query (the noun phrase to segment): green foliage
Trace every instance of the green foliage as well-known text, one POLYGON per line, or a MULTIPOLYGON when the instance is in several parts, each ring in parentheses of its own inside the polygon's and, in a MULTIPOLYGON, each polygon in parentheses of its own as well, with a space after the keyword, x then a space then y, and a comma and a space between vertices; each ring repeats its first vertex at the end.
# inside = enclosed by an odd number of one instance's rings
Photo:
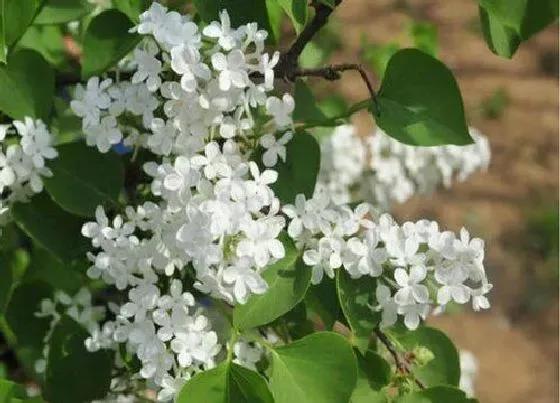
POLYGON ((29 255, 22 249, 14 249, 16 250, 4 251, 0 251, 0 314, 2 314, 6 308, 11 296, 11 294, 21 276, 23 275, 27 268, 29 261, 29 255))
POLYGON ((386 394, 381 390, 390 383, 392 375, 390 364, 386 361, 378 354, 368 349, 363 355, 360 353, 356 354, 358 365, 358 375, 356 387, 352 394, 350 403, 377 403, 386 402, 386 394))
POLYGON ((449 144, 464 145, 472 143, 465 120, 462 98, 457 84, 450 70, 442 63, 436 59, 416 49, 405 49, 397 52, 390 60, 378 96, 380 112, 376 119, 377 123, 387 134, 404 143, 412 145, 428 146, 449 144))
POLYGON ((508 106, 510 101, 509 96, 508 90, 504 88, 500 88, 495 91, 488 97, 481 102, 480 108, 483 116, 488 119, 499 119, 503 114, 505 110, 508 106))
POLYGON ((35 24, 60 24, 78 20, 91 12, 96 7, 86 0, 46 0, 40 11, 37 15, 34 21, 35 24))
POLYGON ((292 21, 297 33, 301 32, 301 31, 306 24, 308 17, 308 9, 307 2, 299 0, 276 0, 292 21))
POLYGON ((276 348, 272 351, 272 368, 269 385, 273 395, 275 403, 291 403, 295 402, 308 403, 336 403, 348 401, 356 384, 357 376, 356 360, 351 347, 341 335, 329 332, 318 332, 284 346, 276 348))
POLYGON ((71 213, 88 217, 94 216, 97 205, 108 206, 118 205, 118 197, 124 182, 124 169, 120 159, 115 153, 108 153, 102 154, 81 142, 62 144, 57 148, 59 156, 49 164, 54 176, 46 178, 44 182, 47 191, 54 201, 67 211, 71 213))
POLYGON ((89 333, 76 322, 68 316, 63 316, 56 326, 51 338, 45 378, 45 395, 50 401, 64 403, 88 402, 95 399, 102 399, 109 390, 111 380, 112 356, 105 350, 91 353, 86 350, 84 342, 89 333))
POLYGON ((521 42, 521 40, 519 36, 513 29, 506 26, 495 17, 491 16, 486 10, 480 7, 479 12, 483 36, 488 45, 489 49, 494 53, 502 57, 511 58, 517 50, 521 42))
POLYGON ((310 89, 303 80, 299 79, 295 82, 294 92, 295 108, 293 112, 293 119, 296 121, 322 121, 326 119, 325 115, 323 113, 319 108, 310 89))
POLYGON ((4 40, 4 44, 9 47, 19 40, 27 28, 33 21, 41 6, 41 0, 1 0, 1 13, 0 20, 2 20, 4 40))
POLYGON ((252 295, 245 305, 239 305, 235 307, 233 315, 233 325, 239 329, 247 329, 269 323, 289 311, 303 299, 311 279, 311 270, 303 264, 299 252, 289 237, 285 233, 282 237, 285 250, 285 257, 264 270, 262 277, 268 283, 268 291, 262 295, 252 295))
POLYGON ((403 328, 396 328, 392 330, 392 334, 396 340, 405 351, 410 351, 428 349, 434 357, 426 363, 415 370, 415 375, 420 379, 428 386, 433 386, 446 385, 457 386, 460 378, 460 372, 459 356, 457 350, 450 339, 441 331, 432 327, 422 326, 414 331, 410 331, 403 328))
POLYGON ((257 373, 234 363, 225 362, 213 369, 198 374, 183 387, 176 401, 178 403, 187 403, 192 402, 194 397, 201 402, 212 403, 243 403, 247 402, 264 403, 272 403, 273 399, 265 380, 257 373))
POLYGON ((426 390, 414 392, 397 399, 395 403, 441 403, 445 402, 462 403, 476 403, 478 400, 468 398, 462 390, 456 388, 445 386, 439 386, 437 387, 427 388, 426 390))
POLYGON ((127 15, 131 21, 138 22, 139 20, 139 16, 148 6, 150 2, 149 0, 113 0, 116 9, 127 15))
POLYGON ((15 399, 24 399, 28 396, 23 386, 0 378, 0 401, 8 403, 9 402, 18 401, 15 399))
POLYGON ((84 37, 83 44, 82 77, 87 78, 91 76, 99 74, 112 67, 135 47, 141 38, 139 35, 127 32, 133 25, 127 15, 115 9, 110 9, 94 17, 88 26, 84 37))
POLYGON ((352 279, 346 270, 338 270, 336 279, 337 287, 337 294, 345 317, 352 331, 352 342, 361 353, 365 353, 369 345, 369 340, 374 328, 380 320, 380 315, 372 311, 370 307, 372 302, 373 293, 376 288, 376 282, 375 278, 368 276, 364 276, 358 279, 352 279))
POLYGON ((324 277, 320 284, 310 286, 305 297, 306 304, 310 310, 318 315, 322 322, 326 330, 331 330, 337 320, 343 322, 344 320, 344 316, 337 296, 336 281, 327 277, 324 277))
POLYGON ((54 66, 65 70, 69 64, 67 59, 66 50, 64 45, 63 32, 60 26, 54 25, 31 25, 17 44, 17 49, 22 48, 31 49, 41 54, 45 60, 54 66))
POLYGON ((54 93, 54 76, 50 67, 40 54, 31 50, 22 50, 9 55, 7 65, 0 66, 0 106, 0 110, 7 115, 15 119, 22 119, 27 116, 46 119, 50 114, 53 103, 54 93))
POLYGON ((312 197, 314 190, 317 176, 320 166, 320 148, 315 138, 308 133, 303 131, 296 131, 292 139, 287 145, 286 149, 287 153, 287 157, 285 162, 279 161, 275 168, 278 173, 278 179, 271 187, 280 201, 283 204, 293 203, 297 194, 303 193, 308 198, 312 197))
POLYGON ((78 257, 82 257, 86 252, 88 245, 85 238, 80 235, 83 220, 64 211, 56 204, 44 193, 33 197, 29 203, 19 203, 14 205, 12 209, 12 214, 18 225, 25 233, 33 239, 41 246, 49 251, 63 261, 70 261, 78 257))

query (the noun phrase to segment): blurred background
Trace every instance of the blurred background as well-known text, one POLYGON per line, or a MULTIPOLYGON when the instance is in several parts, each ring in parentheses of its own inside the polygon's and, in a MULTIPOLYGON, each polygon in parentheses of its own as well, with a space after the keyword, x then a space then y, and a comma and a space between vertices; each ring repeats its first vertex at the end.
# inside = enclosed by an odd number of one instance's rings
MULTIPOLYGON (((414 45, 429 48, 456 74, 463 97, 469 123, 490 138, 492 158, 488 172, 476 174, 465 182, 429 196, 417 196, 392 211, 400 220, 415 220, 421 217, 437 220, 441 227, 456 231, 465 225, 472 234, 486 240, 486 267, 494 288, 490 295, 492 307, 488 312, 473 313, 468 310, 430 319, 432 325, 439 327, 451 336, 459 348, 471 351, 478 360, 479 370, 475 385, 476 395, 483 403, 541 403, 558 402, 558 179, 558 24, 554 25, 521 46, 512 60, 501 59, 488 50, 480 31, 477 2, 470 0, 345 0, 335 13, 329 25, 304 53, 302 63, 312 65, 320 63, 360 62, 367 66, 378 87, 380 74, 391 53, 400 47, 414 45)), ((329 94, 336 90, 348 101, 360 101, 368 95, 359 75, 348 74, 337 83, 315 82, 311 84, 316 95, 329 94)), ((373 121, 365 112, 354 119, 361 135, 368 135, 373 129, 373 121)))

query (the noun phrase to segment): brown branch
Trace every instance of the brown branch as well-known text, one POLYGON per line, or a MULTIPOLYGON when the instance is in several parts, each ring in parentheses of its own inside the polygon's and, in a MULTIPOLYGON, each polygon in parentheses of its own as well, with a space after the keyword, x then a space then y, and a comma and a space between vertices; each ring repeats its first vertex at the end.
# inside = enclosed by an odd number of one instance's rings
POLYGON ((392 343, 385 334, 379 328, 375 328, 374 332, 379 339, 382 343, 387 349, 393 358, 398 369, 402 373, 410 375, 414 380, 417 386, 421 389, 426 389, 425 384, 417 378, 407 364, 406 360, 401 359, 400 354, 392 343))

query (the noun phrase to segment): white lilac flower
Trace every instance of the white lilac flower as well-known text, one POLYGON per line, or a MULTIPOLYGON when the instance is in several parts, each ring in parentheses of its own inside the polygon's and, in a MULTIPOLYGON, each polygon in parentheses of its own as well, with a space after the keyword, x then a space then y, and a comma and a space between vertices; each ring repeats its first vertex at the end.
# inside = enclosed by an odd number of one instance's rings
POLYGON ((84 128, 97 125, 100 121, 101 111, 107 109, 110 105, 110 98, 107 91, 112 82, 109 78, 100 82, 99 77, 93 77, 89 79, 85 88, 80 84, 77 85, 74 97, 76 97, 71 101, 70 105, 75 114, 83 119, 83 126, 84 128))
POLYGON ((291 140, 293 136, 293 132, 286 132, 283 136, 278 139, 272 134, 267 134, 261 137, 259 141, 262 147, 266 150, 263 154, 262 158, 263 164, 267 167, 272 167, 276 165, 279 157, 284 163, 286 160, 286 144, 291 140))

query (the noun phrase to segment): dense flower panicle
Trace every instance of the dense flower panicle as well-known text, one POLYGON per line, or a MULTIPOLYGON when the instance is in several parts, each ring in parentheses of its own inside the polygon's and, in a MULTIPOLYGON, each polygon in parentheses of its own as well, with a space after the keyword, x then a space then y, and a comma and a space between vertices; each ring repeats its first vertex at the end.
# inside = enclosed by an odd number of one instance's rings
MULTIPOLYGON (((479 161, 468 163, 453 149, 441 148, 431 153, 398 148, 378 133, 368 141, 369 151, 350 125, 338 127, 322 147, 322 166, 313 198, 298 194, 292 204, 281 205, 272 188, 278 178, 277 165, 285 162, 294 131, 292 117, 294 99, 288 94, 274 94, 274 69, 280 55, 263 53, 267 33, 253 23, 233 28, 227 11, 220 12, 220 18, 201 29, 190 19, 153 2, 133 30, 144 37, 131 56, 132 80, 115 82, 92 77, 85 87, 78 86, 71 107, 81 119, 87 144, 105 153, 118 143, 145 149, 148 158, 142 167, 151 183, 138 189, 145 201, 109 216, 102 206, 97 207, 95 221, 84 223, 81 234, 91 240, 89 278, 101 279, 125 295, 125 300, 91 329, 86 345, 89 350, 115 349, 119 358, 120 346, 136 356, 142 365, 136 376, 157 387, 159 401, 170 401, 195 373, 214 367, 228 354, 215 313, 215 304, 244 305, 253 294, 265 294, 269 286, 262 276, 267 267, 285 257, 284 232, 296 243, 314 285, 344 269, 357 282, 366 275, 378 279, 371 310, 382 312, 382 326, 394 325, 400 315, 407 327, 414 330, 433 308, 453 300, 461 304, 471 301, 475 310, 489 307, 486 295, 491 288, 483 269, 484 243, 463 230, 458 238, 452 232, 441 232, 436 223, 423 220, 399 225, 387 214, 379 215, 375 206, 367 203, 349 208, 354 186, 381 206, 400 198, 390 192, 402 178, 390 177, 391 164, 398 165, 415 192, 429 190, 432 182, 418 182, 435 165, 444 179, 432 175, 428 181, 444 182, 456 174, 461 179, 486 163, 484 140, 480 140, 479 161), (183 287, 187 284, 214 299, 210 308, 183 287), (395 160, 383 165, 387 147, 395 160), (370 154, 375 154, 381 161, 375 164, 370 154)), ((264 353, 261 346, 242 338, 228 347, 237 362, 253 370, 264 353)), ((49 159, 52 152, 41 148, 40 157, 49 159)))
POLYGON ((338 204, 349 203, 357 195, 383 209, 388 209, 392 204, 405 202, 415 194, 433 192, 438 186, 449 187, 454 180, 463 181, 479 170, 487 170, 490 160, 490 151, 488 139, 473 127, 468 130, 474 141, 472 145, 459 147, 451 145, 430 147, 415 147, 401 143, 385 134, 382 130, 378 129, 371 135, 363 139, 357 136, 353 127, 347 124, 336 128, 331 136, 321 144, 321 168, 318 187, 327 190, 334 202, 338 204))

